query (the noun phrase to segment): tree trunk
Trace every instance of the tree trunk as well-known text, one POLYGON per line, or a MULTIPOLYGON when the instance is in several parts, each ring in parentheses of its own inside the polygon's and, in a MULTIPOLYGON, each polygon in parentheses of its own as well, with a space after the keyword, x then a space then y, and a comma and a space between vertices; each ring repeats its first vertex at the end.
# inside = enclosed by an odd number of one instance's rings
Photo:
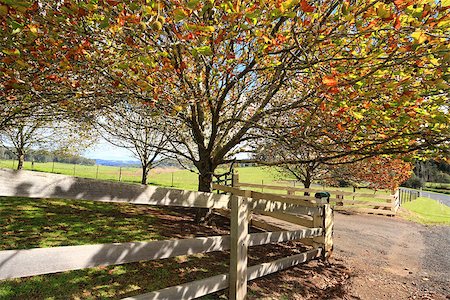
POLYGON ((19 151, 18 156, 18 163, 17 170, 22 170, 23 168, 24 163, 24 159, 25 155, 23 151, 19 151))
POLYGON ((209 172, 205 174, 200 174, 198 178, 199 182, 198 183, 198 191, 205 192, 211 192, 212 188, 212 173, 209 172))
POLYGON ((150 170, 149 166, 145 165, 142 165, 142 171, 141 184, 146 185, 147 185, 148 175, 148 174, 150 170))
MULTIPOLYGON (((203 192, 211 192, 212 190, 212 177, 213 171, 203 172, 200 171, 200 173, 198 177, 198 191, 203 192)), ((202 222, 206 223, 208 219, 212 212, 212 210, 208 208, 198 208, 197 212, 196 213, 194 221, 197 223, 201 223, 202 222)))
MULTIPOLYGON (((306 176, 306 177, 302 182, 304 186, 304 188, 309 189, 311 185, 311 178, 310 176, 306 176)), ((310 193, 308 192, 304 192, 304 196, 310 196, 310 193)))

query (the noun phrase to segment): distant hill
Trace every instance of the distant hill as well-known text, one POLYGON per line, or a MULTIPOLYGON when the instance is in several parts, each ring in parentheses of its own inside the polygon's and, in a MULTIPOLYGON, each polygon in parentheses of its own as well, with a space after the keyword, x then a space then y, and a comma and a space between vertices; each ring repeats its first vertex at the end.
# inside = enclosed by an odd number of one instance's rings
MULTIPOLYGON (((137 160, 127 160, 129 161, 114 160, 94 159, 96 164, 98 165, 109 166, 130 167, 136 167, 140 168, 141 166, 140 162, 137 160)), ((182 168, 182 166, 175 160, 167 159, 159 163, 157 167, 164 168, 173 167, 178 168, 182 168)))
POLYGON ((127 161, 113 160, 95 159, 96 164, 99 165, 108 166, 135 167, 140 167, 140 162, 136 160, 129 160, 127 161))

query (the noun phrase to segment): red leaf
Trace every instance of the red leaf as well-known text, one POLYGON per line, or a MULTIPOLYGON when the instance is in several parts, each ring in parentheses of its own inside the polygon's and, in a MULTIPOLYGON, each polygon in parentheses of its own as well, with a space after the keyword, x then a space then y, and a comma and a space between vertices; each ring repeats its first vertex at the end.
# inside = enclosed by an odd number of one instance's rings
POLYGON ((301 5, 301 9, 305 12, 313 12, 315 8, 316 7, 311 6, 306 0, 301 0, 300 5, 301 5))

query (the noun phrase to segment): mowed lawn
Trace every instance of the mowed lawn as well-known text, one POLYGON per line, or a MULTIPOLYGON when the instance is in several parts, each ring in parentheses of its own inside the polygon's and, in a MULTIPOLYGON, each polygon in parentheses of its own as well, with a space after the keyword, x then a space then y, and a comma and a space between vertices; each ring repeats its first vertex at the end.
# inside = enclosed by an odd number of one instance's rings
MULTIPOLYGON (((229 220, 216 216, 214 218, 215 226, 199 225, 193 222, 194 210, 180 208, 171 210, 165 208, 119 203, 105 203, 77 200, 34 199, 15 197, 0 197, 0 250, 10 250, 73 245, 189 238, 197 236, 229 235, 229 220)), ((0 299, 38 300, 45 299, 119 299, 229 272, 229 253, 225 251, 132 263, 114 266, 92 268, 0 281, 0 299)), ((304 252, 305 248, 297 242, 250 247, 249 252, 249 264, 253 265, 304 252)), ((275 291, 264 283, 267 278, 253 281, 249 289, 249 299, 269 298, 275 291)), ((277 290, 280 299, 291 299, 297 297, 303 290, 296 291, 294 281, 285 283, 277 290)), ((226 291, 206 296, 200 299, 225 299, 226 291)), ((296 271, 302 279, 312 269, 299 267, 296 271)), ((307 288, 316 291, 321 288, 311 285, 307 288)))
POLYGON ((435 200, 423 197, 421 197, 411 202, 402 203, 402 207, 409 212, 402 214, 403 217, 412 221, 424 224, 435 225, 450 225, 450 207, 440 203, 435 200))
MULTIPOLYGON (((118 181, 120 177, 122 181, 127 182, 140 183, 141 177, 141 169, 132 167, 96 166, 77 165, 61 163, 37 163, 25 162, 24 167, 25 170, 31 170, 61 174, 86 178, 95 178, 103 180, 109 180, 118 181)), ((187 170, 172 168, 156 168, 149 173, 148 184, 190 190, 197 190, 198 186, 198 174, 187 170)), ((245 167, 236 169, 240 175, 240 180, 244 182, 256 183, 273 184, 280 180, 292 180, 292 178, 284 178, 272 167, 245 167)), ((0 168, 10 168, 17 167, 17 161, 7 160, 0 160, 0 168)), ((228 169, 218 169, 217 174, 228 172, 228 169)), ((287 184, 284 181, 283 185, 287 184)))
MULTIPOLYGON (((225 231, 194 224, 190 221, 192 216, 181 211, 173 211, 150 206, 115 203, 103 203, 75 200, 35 199, 15 197, 0 197, 0 250, 54 247, 58 246, 158 240, 176 238, 184 238, 199 234, 208 235, 229 234, 225 231)), ((213 255, 197 255, 145 262, 132 263, 118 266, 100 267, 25 278, 0 281, 0 299, 87 299, 120 298, 163 288, 227 272, 227 261, 219 259, 213 255)))
MULTIPOLYGON (((121 168, 112 166, 94 166, 76 165, 61 163, 37 163, 25 162, 24 167, 25 170, 31 170, 69 175, 85 178, 97 178, 103 180, 109 180, 118 181, 120 177, 123 182, 140 183, 141 170, 138 168, 125 167, 121 168)), ((148 184, 167 187, 173 187, 178 189, 197 190, 198 186, 198 174, 187 170, 172 168, 158 168, 151 171, 148 180, 148 184)), ((239 175, 239 182, 269 185, 290 186, 294 186, 294 178, 285 176, 277 171, 276 167, 244 167, 234 168, 239 175)), ((352 187, 325 187, 316 185, 312 188, 322 190, 337 190, 351 192, 353 191, 352 187)), ((371 189, 362 188, 357 190, 357 193, 376 194, 389 195, 389 191, 375 191, 371 189)), ((17 165, 17 161, 7 160, 0 160, 0 168, 11 168, 17 165)), ((277 193, 287 193, 285 191, 265 189, 264 192, 277 193)), ((229 171, 228 169, 219 169, 215 172, 221 174, 229 171)), ((303 186, 297 182, 295 186, 300 188, 303 186)), ((262 191, 262 189, 256 188, 251 189, 257 191, 262 191)), ((361 198, 361 200, 367 200, 367 198, 361 198)))

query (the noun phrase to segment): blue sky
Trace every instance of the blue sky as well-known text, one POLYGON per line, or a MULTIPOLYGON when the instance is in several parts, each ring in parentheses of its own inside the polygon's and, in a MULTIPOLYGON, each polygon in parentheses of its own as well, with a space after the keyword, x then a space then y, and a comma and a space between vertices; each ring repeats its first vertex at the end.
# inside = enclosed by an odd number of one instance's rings
POLYGON ((123 148, 117 147, 108 143, 104 140, 100 140, 97 144, 84 152, 82 156, 93 159, 115 160, 122 161, 137 160, 130 151, 123 148))

